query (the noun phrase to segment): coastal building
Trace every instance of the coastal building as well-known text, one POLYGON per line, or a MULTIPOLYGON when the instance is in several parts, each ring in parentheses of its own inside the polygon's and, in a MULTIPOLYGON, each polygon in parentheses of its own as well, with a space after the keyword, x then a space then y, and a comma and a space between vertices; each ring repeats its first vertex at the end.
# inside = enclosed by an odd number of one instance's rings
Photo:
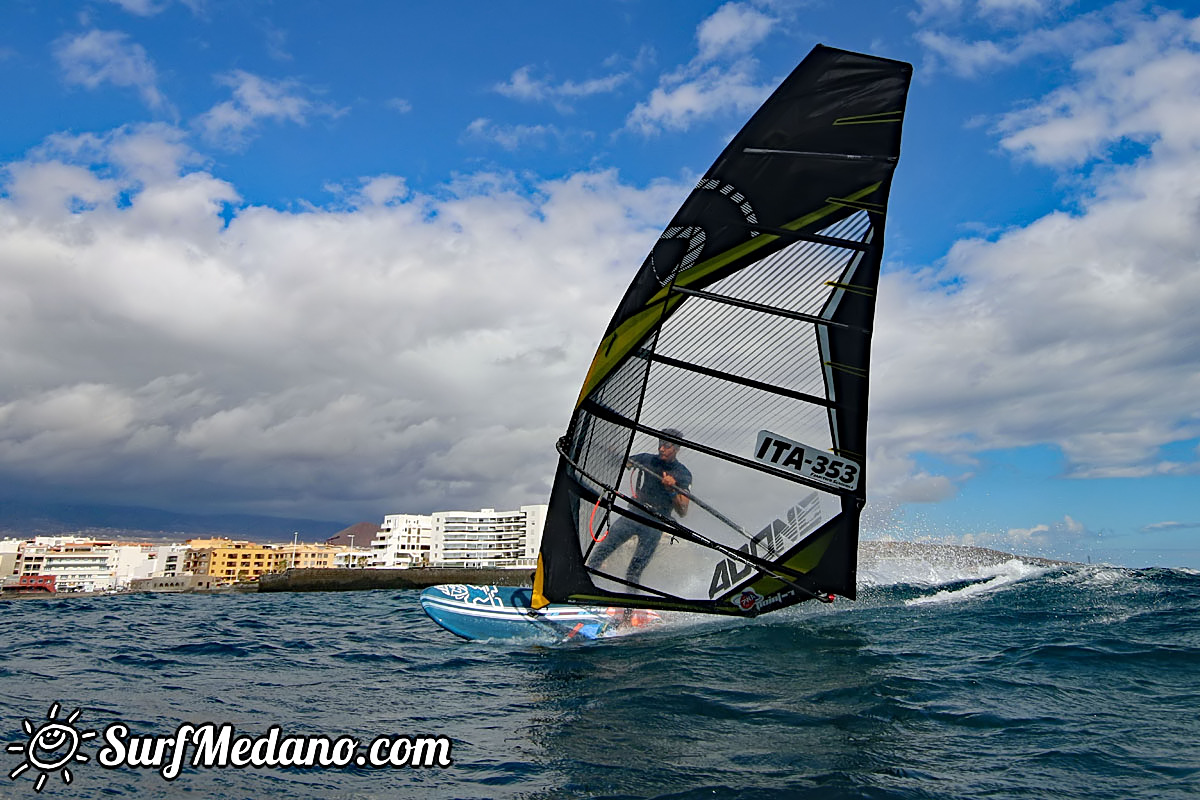
POLYGON ((14 583, 6 584, 4 588, 16 594, 53 594, 56 590, 55 584, 56 578, 52 575, 24 575, 15 579, 14 583))
POLYGON ((153 549, 151 556, 154 562, 151 577, 158 578, 171 578, 180 576, 185 574, 185 566, 187 554, 191 548, 185 544, 160 544, 153 549))
POLYGON ((286 563, 281 563, 282 553, 277 546, 219 537, 187 540, 188 549, 184 562, 184 572, 196 575, 209 576, 223 583, 257 580, 262 574, 280 571, 286 567, 286 563))
POLYGON ((129 588, 131 581, 150 577, 155 572, 156 558, 153 545, 146 543, 113 543, 110 549, 112 554, 110 564, 114 577, 113 588, 120 590, 129 588))
POLYGON ((336 555, 346 549, 324 544, 292 543, 264 544, 226 538, 188 539, 188 549, 184 561, 184 572, 196 575, 210 576, 222 583, 231 583, 257 580, 264 574, 284 571, 288 569, 334 569, 336 555))
POLYGON ((14 579, 18 576, 16 567, 18 555, 26 540, 5 538, 0 541, 0 584, 10 577, 14 579))
POLYGON ((308 569, 332 569, 335 565, 335 558, 339 552, 343 552, 346 549, 324 544, 300 544, 298 545, 279 545, 281 552, 281 562, 285 568, 308 569))
POLYGON ((334 554, 334 568, 349 568, 358 569, 371 567, 375 552, 369 547, 340 547, 334 554))
POLYGON ((475 511, 442 511, 427 515, 388 515, 372 543, 372 566, 382 568, 404 568, 421 566, 442 567, 532 569, 535 565, 547 508, 545 504, 522 506, 517 510, 507 511, 485 508, 475 511))
POLYGON ((100 591, 112 588, 114 583, 113 576, 109 568, 109 554, 105 549, 109 543, 78 537, 53 537, 39 536, 24 544, 19 554, 16 567, 17 574, 26 579, 36 576, 55 577, 56 591, 100 591))
POLYGON ((158 576, 132 580, 130 586, 131 591, 140 592, 183 593, 212 590, 221 583, 211 576, 195 575, 178 575, 176 576, 158 576))
POLYGON ((524 506, 515 511, 498 511, 488 508, 470 512, 465 511, 439 512, 433 515, 431 562, 438 566, 470 568, 534 568, 545 515, 544 506, 524 506))
POLYGON ((56 592, 84 592, 113 591, 127 588, 132 579, 149 577, 153 569, 153 562, 149 554, 150 545, 119 543, 82 537, 62 536, 39 536, 21 546, 14 571, 19 577, 54 576, 56 592))
POLYGON ((405 568, 429 565, 432 542, 432 516, 428 515, 394 514, 385 516, 382 526, 371 543, 372 557, 370 566, 377 568, 405 568))

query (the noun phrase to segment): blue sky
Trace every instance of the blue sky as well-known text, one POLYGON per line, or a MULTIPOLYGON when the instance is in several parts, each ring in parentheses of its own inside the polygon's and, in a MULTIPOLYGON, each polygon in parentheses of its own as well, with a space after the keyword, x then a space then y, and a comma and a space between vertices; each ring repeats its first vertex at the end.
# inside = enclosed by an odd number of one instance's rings
POLYGON ((5 494, 207 511, 250 511, 352 521, 406 511, 513 506, 546 498, 558 438, 599 335, 627 281, 696 177, 779 80, 818 42, 910 61, 916 68, 893 195, 874 355, 868 532, 1122 563, 1199 566, 1200 327, 1193 321, 1200 293, 1200 22, 1184 5, 1003 0, 925 0, 908 4, 807 2, 361 3, 99 0, 87 3, 7 2, 0 12, 0 370, 0 472, 5 494))

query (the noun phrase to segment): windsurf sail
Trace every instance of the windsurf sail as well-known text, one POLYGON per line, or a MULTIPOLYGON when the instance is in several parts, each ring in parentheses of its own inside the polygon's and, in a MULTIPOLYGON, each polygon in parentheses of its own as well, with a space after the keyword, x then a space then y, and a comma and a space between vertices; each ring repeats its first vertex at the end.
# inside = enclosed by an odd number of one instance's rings
POLYGON ((817 46, 749 120, 695 187, 645 259, 598 346, 560 450, 534 582, 534 607, 558 601, 752 616, 810 599, 854 598, 859 516, 865 501, 865 459, 870 345, 889 191, 898 156, 911 64, 817 46))

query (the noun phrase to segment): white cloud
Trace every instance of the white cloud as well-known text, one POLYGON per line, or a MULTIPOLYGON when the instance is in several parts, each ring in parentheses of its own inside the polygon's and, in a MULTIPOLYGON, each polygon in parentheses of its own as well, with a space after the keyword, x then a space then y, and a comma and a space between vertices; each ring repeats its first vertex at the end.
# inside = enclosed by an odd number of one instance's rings
POLYGON ((980 39, 971 41, 936 30, 925 29, 917 32, 914 37, 926 50, 926 58, 922 72, 927 76, 944 67, 960 77, 971 78, 1023 63, 1040 56, 1073 53, 1111 39, 1114 33, 1114 21, 1101 14, 1087 14, 1069 20, 1059 25, 1028 30, 1016 35, 999 39, 980 39))
POLYGON ((909 15, 918 24, 943 24, 959 22, 966 18, 977 17, 994 26, 1018 26, 1055 13, 1072 4, 1074 0, 980 0, 973 4, 957 0, 917 0, 917 9, 909 15))
POLYGON ((555 464, 553 443, 562 430, 593 348, 634 264, 638 263, 686 188, 668 184, 641 190, 622 185, 613 172, 576 175, 523 190, 509 176, 475 176, 444 188, 436 197, 412 192, 398 176, 375 176, 342 196, 342 207, 285 212, 259 207, 242 208, 227 226, 221 215, 238 196, 233 186, 203 171, 163 170, 192 160, 179 150, 179 132, 148 128, 47 144, 39 156, 11 164, 0 204, 0 341, 0 371, 0 474, 132 500, 184 507, 199 496, 258 511, 353 517, 395 508, 426 510, 487 502, 501 507, 543 499, 555 464), (90 164, 71 161, 103 158, 102 178, 90 164))
MULTIPOLYGON (((757 64, 749 55, 772 31, 778 20, 743 2, 727 2, 698 25, 696 31, 697 52, 690 62, 663 76, 648 98, 638 104, 625 120, 625 129, 649 136, 662 130, 687 130, 695 122, 718 114, 732 112, 748 114, 763 103, 773 86, 756 78, 757 64)), ((569 100, 616 91, 654 57, 644 48, 629 69, 581 82, 573 80, 557 83, 548 78, 536 77, 532 66, 519 67, 506 82, 495 85, 494 90, 507 97, 530 102, 550 102, 562 112, 571 110, 569 100)), ((527 136, 545 131, 517 130, 527 136)))
POLYGON ((97 176, 84 167, 58 162, 36 164, 18 163, 9 166, 8 194, 22 205, 33 218, 54 218, 60 216, 64 209, 74 211, 95 207, 99 204, 111 202, 115 193, 114 184, 97 176))
POLYGON ((113 31, 92 30, 83 34, 62 37, 55 44, 54 53, 68 83, 95 89, 105 83, 137 89, 148 106, 156 109, 164 106, 165 101, 157 86, 157 76, 155 67, 142 46, 128 41, 127 34, 113 31))
POLYGON ((1063 165, 1076 164, 1102 154, 1104 148, 1125 138, 1180 152, 1194 153, 1200 145, 1200 34, 1194 21, 1166 12, 1154 20, 1136 22, 1125 41, 1080 55, 1073 65, 1081 80, 1076 84, 1059 89, 1032 107, 1007 114, 1000 122, 1003 146, 1044 164, 1063 165))
POLYGON ((626 127, 645 135, 653 134, 662 129, 687 130, 693 123, 720 113, 732 111, 748 113, 759 107, 769 94, 772 87, 757 83, 753 74, 757 65, 749 61, 741 61, 729 68, 712 67, 697 71, 689 69, 664 77, 648 99, 638 104, 626 119, 626 127))
POLYGON ((532 66, 525 66, 516 70, 507 82, 495 85, 494 90, 505 96, 520 100, 537 101, 553 98, 577 98, 596 94, 612 92, 629 78, 629 73, 623 72, 581 82, 570 80, 555 84, 547 80, 532 77, 532 66))
MULTIPOLYGON (((1076 212, 1058 211, 988 239, 968 239, 957 243, 939 269, 884 274, 874 343, 873 444, 883 454, 931 453, 964 461, 986 450, 1052 444, 1061 449, 1073 477, 1108 477, 1190 473, 1198 467, 1160 456, 1160 447, 1200 436, 1194 397, 1200 396, 1200 343, 1193 310, 1200 306, 1200 274, 1195 265, 1200 248, 1200 136, 1189 121, 1200 119, 1193 22, 1177 18, 1144 21, 1133 27, 1123 45, 1103 48, 1080 58, 1079 81, 1031 107, 1039 113, 1010 118, 1006 144, 1022 143, 1036 160, 1053 163, 1094 155, 1122 137, 1136 137, 1149 147, 1149 154, 1130 164, 1109 163, 1085 179, 1076 212), (1095 131, 1051 140, 1054 108, 1073 126, 1075 105, 1058 102, 1062 96, 1088 98, 1097 121, 1095 131)), ((889 490, 904 491, 904 470, 875 472, 889 490)))
POLYGON ((513 151, 524 148, 542 148, 555 141, 562 142, 571 136, 588 136, 588 134, 569 133, 553 125, 508 125, 495 122, 487 118, 477 118, 470 123, 465 132, 465 138, 484 140, 494 143, 506 150, 513 151))
POLYGON ((1014 47, 1006 49, 999 43, 988 40, 970 42, 935 31, 919 31, 915 37, 930 53, 934 54, 956 74, 965 77, 972 77, 990 68, 1015 63, 1023 58, 1020 48, 1014 47))
POLYGON ((710 61, 716 58, 731 55, 739 56, 751 50, 766 37, 777 20, 743 3, 729 1, 700 24, 697 31, 699 50, 698 58, 703 61, 710 61))
POLYGON ((908 15, 917 23, 924 23, 932 20, 939 21, 957 18, 962 11, 963 5, 963 0, 916 0, 917 9, 908 15))
POLYGON ((1018 25, 1028 21, 1047 16, 1057 12, 1064 7, 1072 4, 1073 0, 979 0, 978 9, 980 16, 995 24, 1018 25))
MULTIPOLYGON (((136 15, 146 17, 155 16, 168 8, 173 0, 108 0, 114 4, 120 6, 123 10, 136 15)), ((208 0, 180 0, 181 4, 187 7, 196 15, 202 15, 208 0)))
POLYGON ((1024 555, 1050 551, 1060 551, 1094 535, 1082 523, 1065 514, 1062 520, 1048 524, 1041 523, 1028 528, 1011 528, 1001 532, 986 532, 969 533, 957 536, 944 537, 942 541, 952 541, 963 545, 996 548, 1024 555))
POLYGON ((53 134, 32 152, 34 163, 58 161, 80 163, 91 163, 106 160, 128 177, 138 182, 153 182, 175 175, 184 167, 200 163, 201 158, 186 145, 184 132, 174 126, 163 123, 149 123, 118 128, 102 136, 86 133, 77 135, 53 134))
POLYGON ((243 145, 261 121, 290 122, 303 125, 314 115, 336 116, 342 112, 327 104, 317 102, 309 98, 310 91, 294 80, 274 80, 238 70, 218 77, 219 83, 232 88, 232 99, 218 104, 197 118, 196 125, 206 139, 218 145, 235 148, 243 145))
POLYGON ((1200 522, 1190 522, 1164 521, 1143 526, 1140 530, 1146 533, 1195 529, 1200 528, 1200 522))
POLYGON ((698 53, 689 63, 661 77, 658 85, 647 99, 637 104, 626 119, 625 128, 647 136, 665 129, 686 130, 695 122, 730 111, 747 114, 756 109, 768 96, 774 85, 756 79, 757 62, 745 54, 767 36, 776 20, 742 3, 731 2, 724 5, 699 24, 697 31, 698 53))
POLYGON ((108 0, 112 3, 119 6, 124 10, 135 15, 150 17, 162 12, 169 4, 169 0, 108 0))

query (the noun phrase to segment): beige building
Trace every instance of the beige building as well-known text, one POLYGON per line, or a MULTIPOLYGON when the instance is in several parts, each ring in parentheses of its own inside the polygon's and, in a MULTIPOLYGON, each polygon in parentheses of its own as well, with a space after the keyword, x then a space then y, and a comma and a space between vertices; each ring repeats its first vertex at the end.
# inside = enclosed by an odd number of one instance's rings
POLYGON ((213 589, 219 582, 211 576, 187 575, 179 575, 177 576, 161 576, 132 580, 130 586, 130 591, 141 592, 186 593, 213 589))
POLYGON ((280 557, 281 569, 293 568, 302 569, 334 569, 337 554, 345 552, 349 548, 320 544, 303 544, 295 545, 286 544, 277 546, 280 550, 280 557))
POLYGON ((264 574, 284 571, 290 568, 305 569, 334 569, 336 555, 348 548, 319 544, 284 543, 278 544, 262 544, 225 538, 188 539, 189 550, 184 563, 184 572, 212 577, 223 583, 254 581, 264 574))
POLYGON ((0 541, 0 584, 10 577, 14 583, 17 576, 17 562, 19 554, 25 542, 19 539, 6 538, 0 541))
POLYGON ((234 540, 227 538, 188 539, 189 549, 185 557, 183 572, 197 575, 210 576, 223 583, 257 580, 262 574, 280 571, 279 558, 280 553, 274 546, 234 540))

